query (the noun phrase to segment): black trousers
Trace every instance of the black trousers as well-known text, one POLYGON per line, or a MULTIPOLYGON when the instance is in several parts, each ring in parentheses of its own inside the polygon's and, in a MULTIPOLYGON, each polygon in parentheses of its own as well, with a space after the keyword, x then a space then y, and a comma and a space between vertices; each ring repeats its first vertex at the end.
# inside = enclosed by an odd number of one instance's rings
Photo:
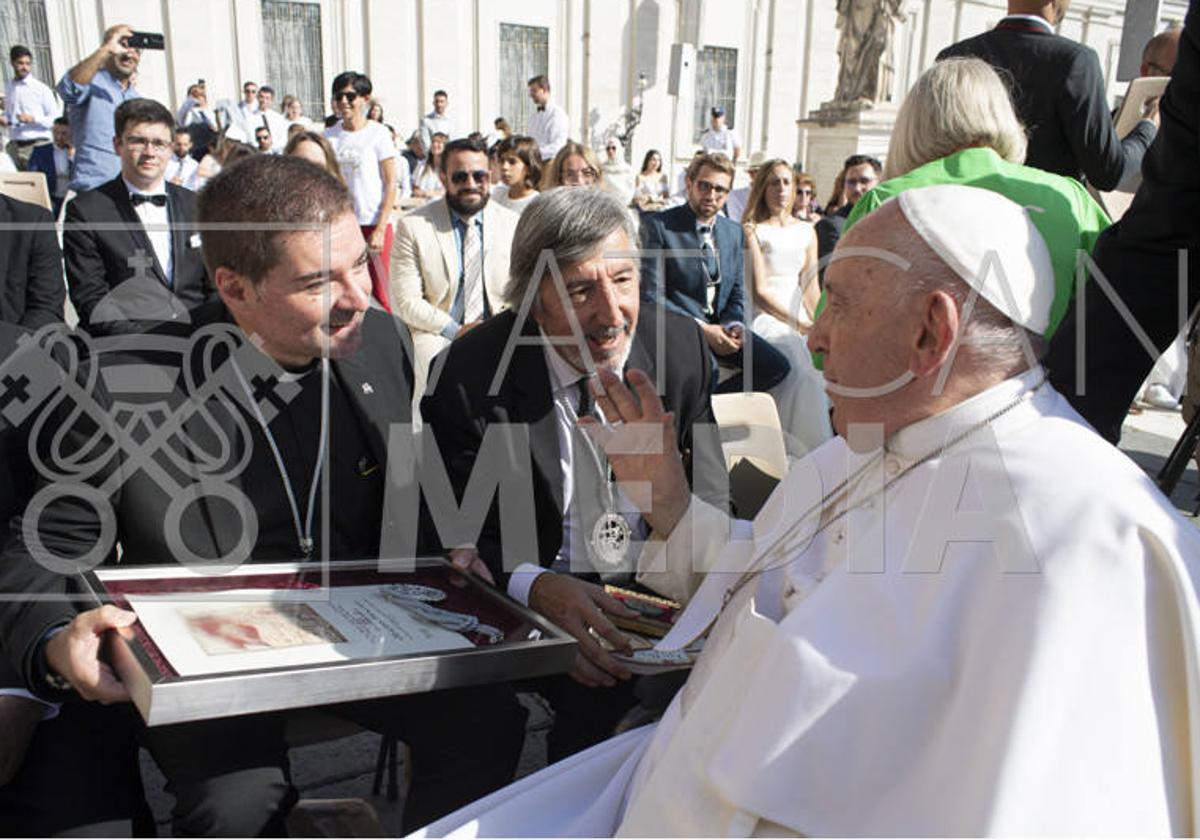
MULTIPOLYGON (((510 687, 503 685, 451 690, 326 707, 321 710, 351 720, 370 729, 396 735, 410 747, 411 784, 403 811, 403 832, 408 833, 512 781, 524 739, 526 713, 510 687)), ((285 816, 299 798, 291 779, 284 736, 287 713, 274 713, 145 729, 142 739, 167 778, 167 790, 176 797, 173 819, 176 836, 283 836, 285 816)))
POLYGON ((752 391, 766 391, 778 384, 787 376, 792 368, 787 358, 768 342, 747 328, 743 332, 744 338, 743 347, 733 354, 719 358, 710 353, 714 361, 713 393, 735 393, 743 390, 747 383, 752 391), (739 371, 718 385, 716 374, 717 366, 737 367, 739 371), (747 374, 745 363, 746 348, 750 346, 750 355, 749 383, 744 382, 747 374))
POLYGON ((0 835, 8 837, 65 835, 99 837, 155 836, 154 820, 145 801, 139 769, 137 735, 142 723, 131 705, 103 706, 75 699, 64 704, 57 718, 39 724, 24 760, 14 779, 0 789, 0 835))
MULTIPOLYGON (((1083 307, 1079 306, 1078 288, 1074 304, 1053 338, 1046 361, 1052 383, 1099 433, 1115 445, 1129 407, 1159 355, 1168 348, 1180 330, 1180 251, 1122 240, 1120 222, 1102 233, 1093 252, 1093 260, 1127 312, 1126 316, 1094 279, 1087 280, 1083 307), (1145 332, 1156 351, 1152 354, 1141 344, 1130 320, 1145 332), (1084 339, 1080 356, 1076 346, 1082 333, 1084 339)), ((1185 318, 1200 302, 1200 252, 1186 250, 1185 318)))

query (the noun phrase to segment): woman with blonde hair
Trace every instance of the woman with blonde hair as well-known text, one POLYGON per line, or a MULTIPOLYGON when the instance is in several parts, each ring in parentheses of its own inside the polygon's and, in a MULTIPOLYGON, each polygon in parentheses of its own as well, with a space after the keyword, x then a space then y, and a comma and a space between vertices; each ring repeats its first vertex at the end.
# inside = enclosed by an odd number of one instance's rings
POLYGON ((795 174, 787 160, 775 159, 762 164, 753 180, 742 221, 751 270, 748 286, 757 314, 750 328, 788 358, 793 373, 770 391, 776 402, 788 452, 795 458, 803 455, 832 436, 824 379, 813 367, 804 336, 812 324, 812 314, 819 298, 817 242, 812 224, 791 215, 796 193, 795 174))
POLYGON ((1029 216, 1046 240, 1055 274, 1056 294, 1045 338, 1051 337, 1067 310, 1073 293, 1077 250, 1091 252, 1100 233, 1111 224, 1108 217, 1078 181, 1023 165, 1027 139, 1003 81, 987 63, 977 58, 949 58, 938 62, 920 76, 901 105, 889 145, 884 180, 857 202, 845 225, 843 235, 858 220, 890 198, 908 189, 938 184, 961 184, 992 190, 1023 206, 1039 208, 1029 216))
POLYGON ((579 186, 588 187, 605 185, 602 166, 594 151, 587 145, 573 141, 568 141, 543 170, 541 188, 544 191, 562 186, 579 186))

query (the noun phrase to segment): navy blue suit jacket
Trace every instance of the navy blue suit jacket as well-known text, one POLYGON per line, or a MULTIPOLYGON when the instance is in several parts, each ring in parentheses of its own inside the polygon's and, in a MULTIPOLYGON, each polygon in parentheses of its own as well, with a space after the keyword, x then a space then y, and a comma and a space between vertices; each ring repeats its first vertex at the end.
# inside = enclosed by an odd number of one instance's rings
POLYGON ((696 228, 696 217, 689 205, 684 204, 650 216, 643 221, 641 242, 644 252, 641 268, 641 297, 646 303, 657 304, 660 292, 667 309, 686 316, 712 323, 726 324, 744 321, 744 234, 740 226, 720 214, 714 221, 714 239, 718 254, 721 279, 712 317, 706 315, 706 277, 699 254, 686 257, 666 257, 662 264, 663 276, 659 276, 659 256, 654 252, 674 249, 699 251, 700 241, 696 228))
POLYGON ((51 198, 53 215, 57 219, 62 202, 55 195, 57 183, 57 175, 54 157, 54 145, 50 143, 35 147, 31 155, 27 166, 28 170, 41 172, 45 175, 48 191, 51 198))

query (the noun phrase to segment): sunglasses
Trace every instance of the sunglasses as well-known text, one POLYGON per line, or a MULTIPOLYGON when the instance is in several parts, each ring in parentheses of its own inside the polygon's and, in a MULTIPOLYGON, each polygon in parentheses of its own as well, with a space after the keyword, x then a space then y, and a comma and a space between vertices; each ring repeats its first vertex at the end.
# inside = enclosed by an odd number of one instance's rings
POLYGON ((355 102, 358 97, 358 93, 351 91, 345 91, 334 94, 334 102, 344 100, 350 103, 355 102))
POLYGON ((486 170, 478 170, 470 171, 461 170, 451 173, 449 176, 450 181, 456 185, 463 185, 473 178, 476 183, 486 183, 489 179, 489 172, 486 170))

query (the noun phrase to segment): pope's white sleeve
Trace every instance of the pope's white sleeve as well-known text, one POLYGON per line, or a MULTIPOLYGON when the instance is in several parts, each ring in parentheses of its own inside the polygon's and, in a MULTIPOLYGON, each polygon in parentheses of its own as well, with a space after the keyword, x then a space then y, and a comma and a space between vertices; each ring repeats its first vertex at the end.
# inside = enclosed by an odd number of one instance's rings
POLYGON ((728 513, 693 495, 688 508, 667 539, 656 538, 654 534, 644 543, 637 562, 637 581, 669 598, 686 603, 699 586, 705 571, 717 567, 717 560, 731 541, 744 541, 750 539, 753 527, 751 522, 732 518, 728 513))

